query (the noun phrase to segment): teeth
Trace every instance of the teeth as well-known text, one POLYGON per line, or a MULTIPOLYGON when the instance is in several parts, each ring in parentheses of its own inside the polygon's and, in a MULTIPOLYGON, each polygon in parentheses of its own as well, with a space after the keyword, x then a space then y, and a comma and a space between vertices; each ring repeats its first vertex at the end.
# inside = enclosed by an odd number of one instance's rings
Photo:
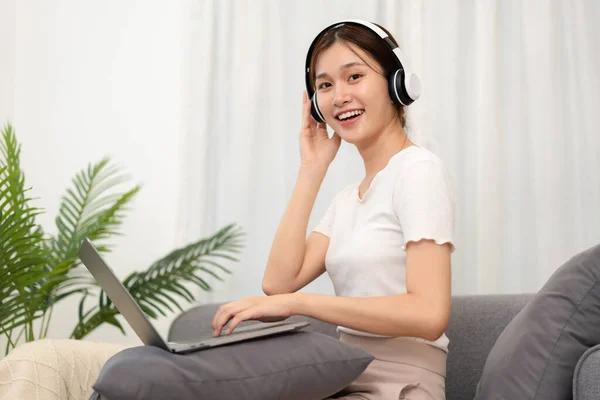
POLYGON ((363 110, 355 110, 351 111, 338 115, 338 118, 341 120, 349 118, 353 116, 362 114, 365 111, 363 110))

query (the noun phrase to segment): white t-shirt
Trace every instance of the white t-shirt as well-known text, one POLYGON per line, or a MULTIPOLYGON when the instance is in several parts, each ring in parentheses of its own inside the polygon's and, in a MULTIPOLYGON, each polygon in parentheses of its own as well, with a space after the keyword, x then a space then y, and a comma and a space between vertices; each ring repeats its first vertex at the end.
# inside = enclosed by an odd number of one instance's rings
MULTIPOLYGON (((351 297, 367 297, 391 295, 406 293, 406 244, 410 241, 417 241, 421 239, 433 239, 437 244, 450 243, 454 252, 454 200, 450 178, 440 158, 429 151, 417 146, 411 146, 392 156, 385 168, 378 172, 361 200, 358 193, 359 183, 351 184, 337 194, 327 211, 314 230, 330 237, 330 242, 326 257, 326 269, 332 281, 336 295, 351 297)), ((448 338, 444 334, 433 342, 420 338, 415 339, 448 351, 448 338)), ((380 336, 343 327, 337 327, 342 331, 358 335, 380 336)))

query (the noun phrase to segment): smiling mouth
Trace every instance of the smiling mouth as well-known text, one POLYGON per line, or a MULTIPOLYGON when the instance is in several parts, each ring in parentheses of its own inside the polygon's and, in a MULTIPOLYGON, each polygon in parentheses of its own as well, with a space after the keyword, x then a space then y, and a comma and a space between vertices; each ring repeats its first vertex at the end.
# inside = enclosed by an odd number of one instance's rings
POLYGON ((338 119, 340 121, 348 121, 356 118, 363 114, 365 110, 363 109, 361 110, 354 110, 350 112, 340 114, 334 118, 338 119))
POLYGON ((351 115, 347 115, 341 114, 341 116, 345 116, 346 117, 342 119, 338 117, 336 117, 342 127, 347 127, 352 125, 362 117, 364 113, 364 110, 360 110, 362 111, 358 114, 354 113, 351 115))

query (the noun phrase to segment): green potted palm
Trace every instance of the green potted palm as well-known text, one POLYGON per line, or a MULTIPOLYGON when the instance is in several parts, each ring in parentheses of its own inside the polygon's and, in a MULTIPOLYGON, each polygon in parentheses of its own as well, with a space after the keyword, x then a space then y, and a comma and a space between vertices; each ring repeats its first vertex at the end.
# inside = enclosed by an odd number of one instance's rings
MULTIPOLYGON (((6 124, 0 142, 0 335, 7 340, 5 355, 22 341, 32 341, 46 337, 56 304, 73 296, 78 296, 77 321, 70 335, 71 339, 82 339, 104 323, 110 324, 125 332, 117 317, 119 312, 83 266, 76 254, 84 237, 90 238, 102 254, 111 251, 113 238, 120 235, 120 229, 132 200, 141 189, 141 185, 130 185, 124 188, 128 180, 122 170, 107 158, 91 163, 76 174, 63 196, 55 221, 57 234, 49 235, 37 222, 35 217, 44 211, 34 205, 35 199, 31 198, 20 163, 21 149, 11 124, 6 124)), ((200 239, 168 253, 143 270, 133 272, 122 281, 148 317, 155 319, 170 312, 183 311, 182 302, 193 302, 195 298, 190 288, 196 287, 206 291, 212 290, 206 278, 210 276, 220 280, 232 271, 224 264, 238 261, 235 255, 241 251, 243 233, 234 223, 220 229, 209 237, 200 239)))

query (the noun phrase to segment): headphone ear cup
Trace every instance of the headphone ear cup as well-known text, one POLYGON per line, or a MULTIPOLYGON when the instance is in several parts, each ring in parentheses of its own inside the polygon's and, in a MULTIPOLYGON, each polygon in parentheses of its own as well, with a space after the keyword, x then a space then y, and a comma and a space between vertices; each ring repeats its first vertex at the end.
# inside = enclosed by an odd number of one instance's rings
POLYGON ((325 123, 325 120, 319 108, 318 108, 316 91, 312 96, 311 101, 311 115, 315 121, 321 123, 325 123))
POLYGON ((390 97, 395 104, 400 105, 408 106, 414 102, 407 93, 404 80, 404 71, 401 69, 396 69, 390 76, 388 80, 388 88, 390 97))

